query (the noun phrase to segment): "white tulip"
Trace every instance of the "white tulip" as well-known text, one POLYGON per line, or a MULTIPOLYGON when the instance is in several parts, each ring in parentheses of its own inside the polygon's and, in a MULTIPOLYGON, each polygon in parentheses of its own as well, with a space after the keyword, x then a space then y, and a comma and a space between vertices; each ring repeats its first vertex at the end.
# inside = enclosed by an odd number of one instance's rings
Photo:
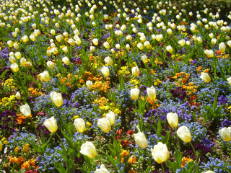
POLYGON ((228 84, 231 85, 231 77, 229 77, 228 79, 227 77, 228 84))
POLYGON ((169 124, 171 128, 174 128, 178 127, 178 117, 177 113, 175 113, 171 112, 167 114, 167 118, 168 124, 169 124))
POLYGON ((56 132, 58 128, 57 124, 57 120, 53 117, 52 117, 48 119, 46 119, 43 123, 43 124, 51 133, 55 133, 56 132))
POLYGON ((138 66, 134 67, 132 69, 132 75, 136 77, 138 77, 140 75, 140 71, 138 67, 138 66))
POLYGON ((159 142, 153 147, 155 148, 151 149, 153 159, 159 164, 160 164, 168 160, 170 156, 170 152, 168 150, 167 145, 162 143, 163 142, 159 142))
POLYGON ((20 106, 20 112, 25 116, 30 116, 31 114, 31 110, 29 105, 27 104, 20 106))
POLYGON ((97 155, 96 149, 93 143, 88 141, 86 142, 85 143, 81 145, 80 153, 92 159, 96 157, 97 155))
POLYGON ((148 146, 148 142, 146 138, 144 133, 143 132, 139 132, 133 135, 134 137, 134 139, 136 143, 139 147, 144 149, 145 148, 148 146))
POLYGON ((39 79, 43 82, 46 82, 50 81, 51 78, 48 71, 45 71, 43 72, 38 75, 39 79))
POLYGON ((227 141, 231 141, 231 127, 223 127, 223 128, 219 130, 219 134, 222 139, 222 140, 227 141))
POLYGON ((99 167, 101 168, 95 169, 97 170, 93 172, 96 173, 110 173, 103 164, 99 167))
POLYGON ((78 118, 74 120, 74 125, 77 131, 77 132, 82 133, 85 131, 85 122, 82 118, 78 118))
POLYGON ((137 100, 139 96, 140 90, 138 88, 134 88, 130 90, 130 96, 132 100, 137 100))
POLYGON ((156 90, 153 86, 151 87, 146 89, 148 98, 153 101, 156 99, 156 90))
POLYGON ((100 118, 99 120, 98 118, 97 125, 103 132, 108 133, 109 133, 111 129, 111 125, 110 121, 106 118, 100 118))
POLYGON ((200 76, 200 77, 204 82, 208 83, 212 80, 211 79, 208 73, 202 72, 200 76))
POLYGON ((93 45, 98 46, 98 39, 96 38, 95 37, 92 41, 93 45))
POLYGON ((110 73, 109 68, 105 66, 104 66, 100 69, 102 70, 100 70, 104 77, 109 77, 110 73))
POLYGON ((189 131, 188 127, 184 126, 182 126, 178 128, 177 133, 178 137, 184 142, 187 143, 191 142, 192 138, 190 130, 189 131))
POLYGON ((63 101, 62 94, 60 93, 58 93, 54 91, 53 90, 50 94, 50 97, 53 103, 58 107, 62 106, 63 105, 63 101))
POLYGON ((108 119, 112 127, 113 124, 114 126, 116 116, 117 115, 113 112, 111 111, 107 113, 105 117, 108 119))

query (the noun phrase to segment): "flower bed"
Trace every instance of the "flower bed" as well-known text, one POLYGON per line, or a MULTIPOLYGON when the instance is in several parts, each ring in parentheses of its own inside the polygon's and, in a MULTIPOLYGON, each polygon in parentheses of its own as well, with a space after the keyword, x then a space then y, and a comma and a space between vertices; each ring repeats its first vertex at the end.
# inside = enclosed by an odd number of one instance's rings
POLYGON ((135 1, 107 0, 98 1, 92 0, 66 1, 64 6, 45 0, 0 1, 0 145, 0 168, 1 172, 50 173, 160 173, 193 173, 226 173, 230 172, 231 134, 231 64, 230 55, 231 51, 230 26, 231 14, 230 10, 222 5, 211 6, 209 2, 200 0, 188 1, 184 0, 176 1, 139 0, 135 1))

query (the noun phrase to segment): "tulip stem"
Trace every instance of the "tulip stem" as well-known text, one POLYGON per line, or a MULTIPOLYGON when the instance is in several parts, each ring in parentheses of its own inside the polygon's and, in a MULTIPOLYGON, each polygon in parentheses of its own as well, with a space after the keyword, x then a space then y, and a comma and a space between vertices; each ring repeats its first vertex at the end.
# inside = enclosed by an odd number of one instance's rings
POLYGON ((164 165, 162 164, 161 163, 162 172, 165 173, 164 165))
POLYGON ((42 145, 42 149, 45 149, 49 143, 52 137, 53 137, 53 133, 51 133, 48 139, 44 145, 42 145))
POLYGON ((192 148, 193 152, 195 155, 196 157, 196 152, 194 147, 190 141, 190 144, 192 148))

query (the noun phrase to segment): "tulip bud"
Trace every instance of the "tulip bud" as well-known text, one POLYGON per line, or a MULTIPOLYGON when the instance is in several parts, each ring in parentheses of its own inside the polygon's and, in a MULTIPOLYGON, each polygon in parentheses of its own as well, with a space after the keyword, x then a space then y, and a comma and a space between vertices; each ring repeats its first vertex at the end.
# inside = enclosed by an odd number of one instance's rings
POLYGON ((97 170, 93 172, 95 173, 110 173, 105 167, 103 164, 99 167, 101 168, 95 169, 97 170))
POLYGON ((130 90, 130 96, 132 100, 137 100, 139 96, 140 90, 138 88, 134 88, 130 90))
POLYGON ((188 127, 184 126, 182 126, 178 128, 177 133, 178 137, 184 142, 187 143, 191 142, 192 138, 190 130, 189 131, 188 127))
POLYGON ((51 29, 50 32, 53 36, 54 35, 56 34, 56 31, 53 29, 51 29))
POLYGON ((48 68, 53 69, 55 67, 55 63, 51 61, 47 61, 47 64, 48 68))
POLYGON ((204 82, 208 83, 212 80, 211 79, 208 73, 202 72, 200 77, 204 82))
POLYGON ((20 52, 16 52, 15 55, 16 59, 20 59, 21 57, 21 53, 20 52))
POLYGON ((132 69, 132 75, 136 77, 138 77, 140 75, 140 71, 138 67, 138 66, 134 67, 132 69))
POLYGON ((80 38, 78 37, 80 36, 74 36, 75 41, 78 46, 80 46, 82 42, 80 38))
MULTIPOLYGON (((211 40, 211 44, 214 45, 216 44, 217 40, 216 38, 212 38, 211 40)), ((206 54, 206 53, 205 52, 205 54, 206 54)))
POLYGON ((105 66, 104 65, 101 69, 101 73, 102 73, 104 77, 108 77, 110 74, 109 68, 105 66))
POLYGON ((138 43, 137 46, 138 49, 143 50, 144 49, 144 45, 142 43, 138 43))
POLYGON ((132 40, 132 36, 131 35, 127 35, 126 38, 126 40, 132 40))
POLYGON ((38 75, 39 79, 43 82, 46 82, 50 81, 51 78, 48 71, 45 71, 43 72, 38 75))
POLYGON ((92 159, 96 157, 97 154, 96 149, 93 143, 88 141, 86 142, 85 143, 81 145, 80 153, 92 159))
POLYGON ((9 47, 13 47, 13 41, 9 40, 8 42, 7 40, 7 44, 9 47))
POLYGON ((120 49, 120 44, 117 44, 115 45, 116 49, 120 49))
POLYGON ((130 50, 130 46, 131 45, 127 44, 125 46, 127 50, 130 50))
POLYGON ((173 29, 168 28, 167 31, 168 34, 171 35, 173 33, 172 30, 173 29))
POLYGON ((155 40, 159 42, 163 39, 163 35, 162 34, 158 34, 153 38, 157 39, 155 40))
POLYGON ((53 90, 50 94, 50 97, 53 103, 58 107, 62 106, 63 105, 63 101, 62 94, 60 93, 58 93, 54 91, 53 90))
POLYGON ((74 120, 74 125, 77 131, 77 132, 82 133, 85 131, 85 122, 82 118, 78 118, 74 120))
POLYGON ((111 57, 107 56, 106 58, 105 56, 104 62, 107 63, 105 64, 109 66, 113 64, 113 61, 111 57))
POLYGON ((223 140, 229 142, 227 141, 231 141, 231 127, 223 127, 223 128, 219 130, 219 134, 222 139, 223 140))
POLYGON ((227 44, 231 49, 231 40, 229 40, 228 42, 227 40, 227 44))
POLYGON ((225 52, 226 46, 224 42, 221 42, 219 45, 219 49, 223 54, 225 52))
POLYGON ((9 62, 13 64, 14 63, 16 62, 16 58, 15 60, 14 56, 10 56, 9 58, 9 62))
POLYGON ((111 48, 110 47, 109 43, 107 41, 103 43, 103 46, 107 49, 111 48))
POLYGON ((92 41, 93 45, 98 46, 98 39, 96 38, 95 37, 92 41))
POLYGON ((174 50, 173 50, 172 46, 168 45, 166 48, 167 51, 172 54, 174 50))
POLYGON ((43 122, 43 125, 48 129, 50 133, 55 133, 56 132, 58 128, 56 119, 55 119, 53 115, 51 118, 47 119, 43 122))
POLYGON ((144 56, 141 56, 141 59, 144 64, 146 64, 148 61, 148 57, 146 55, 142 55, 144 56))
POLYGON ((228 79, 227 77, 228 84, 231 85, 231 77, 229 77, 228 79))
POLYGON ((97 125, 103 132, 108 133, 111 129, 111 125, 110 121, 106 118, 101 118, 99 119, 98 120, 97 125))
POLYGON ((186 41, 183 39, 182 39, 178 41, 178 44, 183 47, 185 45, 186 41))
POLYGON ((70 63, 70 61, 68 57, 64 57, 63 56, 62 61, 65 65, 69 65, 70 63))
POLYGON ((16 63, 14 63, 10 65, 11 70, 14 72, 18 72, 19 70, 18 64, 16 63))
POLYGON ((94 47, 96 46, 90 46, 90 52, 94 52, 96 48, 94 47))
POLYGON ((153 159, 159 164, 160 164, 168 160, 170 156, 170 154, 168 150, 167 145, 162 143, 163 142, 159 142, 153 147, 155 148, 151 149, 153 159))
POLYGON ((62 35, 58 35, 55 37, 58 42, 61 42, 63 38, 63 36, 62 35))
POLYGON ((20 106, 20 112, 25 116, 30 116, 31 114, 31 110, 29 105, 27 104, 20 106))
POLYGON ((152 86, 153 87, 147 88, 146 92, 147 90, 147 95, 149 99, 154 101, 156 98, 156 91, 154 87, 152 86))
POLYGON ((213 171, 210 170, 202 172, 203 173, 216 173, 213 171))
POLYGON ((146 138, 144 133, 143 132, 139 132, 133 135, 134 137, 134 139, 136 143, 139 147, 143 149, 147 147, 148 146, 148 142, 146 138))
POLYGON ((213 50, 204 50, 205 55, 209 58, 210 58, 214 57, 214 53, 213 50))
POLYGON ((21 95, 20 92, 17 92, 15 95, 16 99, 19 99, 17 100, 21 99, 21 95))
POLYGON ((111 126, 114 125, 115 121, 116 114, 113 112, 111 111, 107 113, 106 116, 106 117, 109 121, 111 126))
POLYGON ((68 51, 68 47, 66 46, 62 46, 62 48, 61 48, 64 53, 67 53, 68 51))
POLYGON ((33 41, 37 40, 36 39, 35 34, 33 33, 28 37, 33 41))
POLYGON ((144 44, 144 45, 147 49, 151 49, 152 47, 149 41, 145 41, 144 44))
POLYGON ((25 43, 29 41, 29 39, 27 35, 25 35, 21 38, 22 42, 24 42, 25 43))
POLYGON ((167 118, 168 124, 169 124, 171 128, 174 128, 178 127, 178 117, 177 113, 173 113, 171 112, 167 114, 167 118))
POLYGON ((86 83, 87 88, 91 88, 91 87, 93 84, 93 82, 89 80, 87 80, 86 83))

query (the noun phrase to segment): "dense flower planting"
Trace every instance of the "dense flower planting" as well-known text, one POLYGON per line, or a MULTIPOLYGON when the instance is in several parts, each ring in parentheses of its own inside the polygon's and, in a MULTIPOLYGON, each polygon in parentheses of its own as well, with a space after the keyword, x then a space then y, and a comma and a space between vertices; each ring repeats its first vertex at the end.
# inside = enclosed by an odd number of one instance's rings
POLYGON ((152 173, 229 173, 231 169, 231 64, 230 56, 231 50, 231 10, 221 4, 213 5, 203 0, 181 0, 177 1, 143 0, 130 1, 114 0, 67 0, 63 5, 47 0, 6 0, 0 2, 0 172, 11 173, 152 173))

